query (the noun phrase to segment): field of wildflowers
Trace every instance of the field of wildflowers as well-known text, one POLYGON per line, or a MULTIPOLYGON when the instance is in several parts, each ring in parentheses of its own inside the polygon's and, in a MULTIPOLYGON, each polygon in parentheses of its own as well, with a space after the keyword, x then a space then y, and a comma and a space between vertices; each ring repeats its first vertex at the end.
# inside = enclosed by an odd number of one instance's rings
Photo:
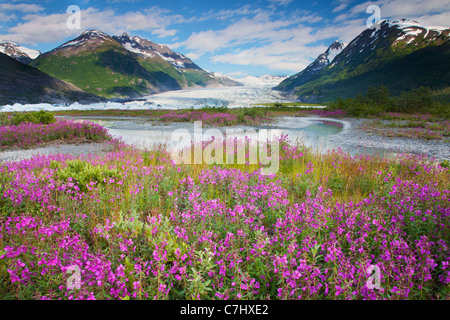
POLYGON ((0 165, 0 299, 322 299, 450 299, 449 169, 422 158, 405 156, 392 161, 374 157, 351 157, 338 150, 320 156, 301 146, 292 145, 286 137, 280 137, 280 170, 275 176, 260 175, 260 165, 175 165, 168 151, 162 147, 145 152, 121 144, 105 156, 85 156, 76 159, 70 156, 54 155, 0 165), (373 265, 380 268, 380 288, 369 288, 367 269, 373 265), (70 287, 71 273, 66 272, 74 266, 80 269, 80 289, 70 287))
POLYGON ((106 141, 112 140, 104 127, 88 122, 75 122, 62 119, 58 119, 57 121, 47 124, 23 122, 16 125, 14 124, 0 126, 0 150, 15 148, 25 149, 39 146, 46 143, 60 141, 67 143, 83 142, 106 141))

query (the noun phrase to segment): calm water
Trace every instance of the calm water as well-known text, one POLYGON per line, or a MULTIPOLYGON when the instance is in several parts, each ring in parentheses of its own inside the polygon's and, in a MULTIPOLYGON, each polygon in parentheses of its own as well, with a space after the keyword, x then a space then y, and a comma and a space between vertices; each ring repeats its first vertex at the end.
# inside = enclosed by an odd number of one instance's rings
MULTIPOLYGON (((297 142, 322 152, 339 147, 328 142, 328 138, 339 133, 348 128, 349 124, 345 121, 333 119, 319 118, 289 117, 282 117, 276 122, 270 125, 252 127, 248 126, 226 127, 220 127, 216 128, 204 127, 202 137, 203 141, 208 140, 212 137, 220 138, 225 134, 229 137, 243 138, 246 136, 252 139, 257 140, 261 131, 265 129, 270 134, 275 136, 288 135, 290 142, 297 142)), ((176 123, 164 124, 147 121, 141 118, 124 118, 110 117, 106 118, 84 117, 73 118, 80 121, 88 120, 103 126, 107 128, 109 133, 114 137, 122 139, 126 143, 130 144, 142 149, 150 148, 156 145, 164 144, 170 149, 178 149, 188 145, 191 140, 197 139, 198 135, 194 136, 194 124, 190 123, 176 123), (183 135, 182 141, 180 141, 180 135, 183 135)), ((360 154, 369 155, 377 155, 387 157, 395 157, 394 153, 387 152, 383 149, 369 148, 342 149, 352 155, 360 154)))

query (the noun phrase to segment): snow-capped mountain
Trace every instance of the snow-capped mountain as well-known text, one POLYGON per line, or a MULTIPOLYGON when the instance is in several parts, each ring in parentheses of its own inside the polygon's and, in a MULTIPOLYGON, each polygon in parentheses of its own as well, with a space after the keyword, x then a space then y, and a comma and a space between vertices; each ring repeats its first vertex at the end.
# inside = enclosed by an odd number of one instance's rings
POLYGON ((304 70, 288 79, 289 80, 294 80, 297 86, 307 82, 311 79, 322 70, 326 66, 330 65, 337 55, 342 52, 346 45, 346 44, 338 41, 334 41, 327 49, 324 53, 320 54, 317 59, 305 68, 304 70))
POLYGON ((410 53, 421 48, 431 45, 439 45, 448 40, 450 33, 450 28, 442 27, 426 27, 415 21, 407 19, 390 22, 387 20, 382 20, 378 22, 379 28, 365 30, 350 42, 349 44, 335 60, 332 64, 333 65, 343 62, 349 66, 355 63, 359 64, 362 59, 366 59, 373 56, 378 50, 386 50, 383 54, 393 54, 410 53))
POLYGON ((212 79, 205 79, 209 84, 209 86, 238 86, 242 84, 229 77, 219 73, 210 72, 201 68, 190 59, 182 54, 175 52, 165 45, 156 43, 138 36, 130 37, 127 33, 123 33, 121 36, 112 36, 116 41, 123 45, 123 47, 129 51, 147 58, 153 59, 157 57, 162 59, 167 62, 185 75, 189 77, 189 73, 193 72, 204 77, 206 76, 212 79))
POLYGON ((226 87, 231 86, 229 87, 238 86, 243 86, 244 84, 237 80, 233 78, 218 72, 211 72, 207 70, 202 70, 204 71, 211 77, 217 80, 219 85, 217 86, 220 87, 226 87))
POLYGON ((131 37, 125 33, 118 37, 113 37, 99 30, 87 30, 79 36, 40 56, 31 65, 52 76, 72 83, 84 90, 107 98, 120 97, 137 97, 167 91, 203 87, 235 86, 241 84, 229 78, 219 77, 202 69, 187 57, 173 51, 165 45, 161 45, 139 37, 131 37))
POLYGON ((31 49, 17 44, 13 42, 6 41, 4 42, 0 42, 0 53, 3 53, 25 64, 29 63, 40 55, 41 53, 40 51, 31 49))
POLYGON ((322 54, 309 66, 312 72, 318 72, 324 67, 330 64, 339 53, 345 48, 346 44, 338 41, 334 41, 326 51, 322 54))
MULTIPOLYGON (((394 21, 391 23, 387 20, 381 21, 381 24, 385 24, 390 27, 394 27, 399 30, 401 30, 401 35, 398 36, 394 43, 395 46, 403 42, 406 46, 416 40, 420 36, 429 41, 437 40, 435 39, 442 34, 446 34, 448 37, 450 29, 448 27, 432 26, 427 27, 423 26, 416 21, 405 19, 398 21, 394 21)), ((378 31, 380 30, 376 30, 370 37, 375 37, 379 36, 378 31)))
POLYGON ((42 55, 51 55, 57 53, 63 53, 64 56, 72 56, 76 55, 80 52, 87 52, 90 50, 94 50, 102 46, 110 44, 115 44, 116 42, 112 37, 101 31, 97 30, 86 30, 78 37, 63 44, 48 52, 42 55))
POLYGON ((242 78, 237 79, 238 81, 242 83, 246 86, 270 86, 272 87, 277 85, 288 77, 289 76, 280 76, 266 75, 262 75, 264 76, 257 77, 253 76, 249 76, 242 78))
POLYGON ((120 36, 113 36, 113 38, 124 46, 128 51, 135 53, 151 58, 158 56, 164 60, 168 62, 176 68, 181 69, 202 69, 191 60, 182 54, 173 51, 165 45, 155 43, 149 40, 136 36, 132 38, 126 33, 124 33, 120 36))
MULTIPOLYGON (((293 94, 309 101, 316 99, 320 101, 331 101, 338 97, 344 98, 353 96, 358 92, 364 93, 369 86, 383 84, 394 93, 398 93, 422 86, 438 89, 443 86, 450 85, 449 46, 450 27, 426 27, 413 20, 402 19, 402 20, 390 22, 386 20, 379 21, 378 28, 366 29, 353 39, 347 46, 335 48, 337 55, 322 55, 304 70, 280 83, 275 89, 293 94)), ((326 50, 333 54, 332 50, 326 50)))

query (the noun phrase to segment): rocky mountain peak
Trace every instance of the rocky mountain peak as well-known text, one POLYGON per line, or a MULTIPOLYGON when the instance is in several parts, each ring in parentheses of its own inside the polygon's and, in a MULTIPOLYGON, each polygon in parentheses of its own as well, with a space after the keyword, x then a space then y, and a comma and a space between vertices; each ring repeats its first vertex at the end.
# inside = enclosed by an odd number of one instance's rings
POLYGON ((30 63, 33 59, 37 58, 41 53, 40 51, 31 49, 25 47, 9 41, 1 42, 0 40, 0 53, 3 53, 13 58, 22 63, 26 64, 30 63))

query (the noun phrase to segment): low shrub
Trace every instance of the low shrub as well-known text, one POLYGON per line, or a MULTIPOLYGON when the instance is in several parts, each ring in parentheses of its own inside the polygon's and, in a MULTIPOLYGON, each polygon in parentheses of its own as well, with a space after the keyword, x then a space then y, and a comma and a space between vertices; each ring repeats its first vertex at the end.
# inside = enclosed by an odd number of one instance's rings
POLYGON ((15 113, 12 118, 12 122, 14 125, 18 125, 22 123, 44 124, 50 124, 56 122, 56 119, 53 113, 47 111, 41 110, 42 111, 33 112, 19 113, 15 113))

